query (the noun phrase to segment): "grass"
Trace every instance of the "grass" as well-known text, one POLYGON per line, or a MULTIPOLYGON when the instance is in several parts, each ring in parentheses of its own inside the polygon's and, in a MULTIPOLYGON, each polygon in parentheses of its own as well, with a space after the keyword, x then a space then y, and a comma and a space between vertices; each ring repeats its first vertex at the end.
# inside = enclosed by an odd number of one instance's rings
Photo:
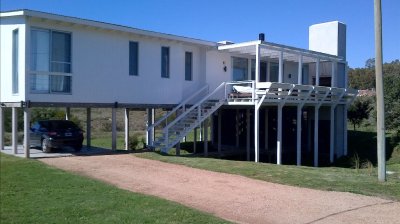
POLYGON ((0 153, 0 178, 0 217, 1 223, 122 223, 226 223, 226 222, 207 214, 183 206, 176 203, 154 197, 129 192, 101 182, 65 172, 48 166, 40 162, 13 157, 0 153))
POLYGON ((310 167, 299 167, 291 165, 279 165, 264 163, 258 163, 242 161, 224 160, 220 159, 197 157, 181 149, 181 157, 170 156, 175 153, 171 150, 170 155, 165 155, 155 152, 149 152, 141 154, 137 154, 139 157, 183 165, 196 168, 220 172, 240 175, 260 180, 282 184, 323 190, 349 192, 385 198, 400 201, 400 144, 397 145, 390 141, 390 136, 388 137, 387 150, 387 170, 395 173, 387 176, 387 182, 381 183, 377 181, 377 168, 370 165, 376 165, 376 144, 375 133, 366 131, 349 131, 349 156, 339 159, 335 166, 318 168, 310 167), (365 164, 369 164, 370 166, 354 169, 354 155, 358 155, 360 165, 365 164))

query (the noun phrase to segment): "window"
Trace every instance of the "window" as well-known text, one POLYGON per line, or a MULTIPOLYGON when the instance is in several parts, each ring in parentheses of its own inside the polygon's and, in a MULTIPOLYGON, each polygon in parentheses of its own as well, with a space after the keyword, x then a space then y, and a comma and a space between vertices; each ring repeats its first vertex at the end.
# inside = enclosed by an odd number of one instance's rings
POLYGON ((129 42, 129 75, 138 76, 138 43, 136 42, 129 42))
POLYGON ((248 74, 248 60, 245 58, 232 57, 233 71, 233 81, 236 81, 247 80, 248 74))
POLYGON ((12 93, 14 94, 18 94, 19 90, 19 86, 18 88, 19 83, 18 79, 19 73, 18 75, 19 59, 18 61, 19 55, 19 33, 18 29, 17 29, 13 31, 13 37, 12 56, 12 93))
POLYGON ((72 48, 71 42, 72 42, 70 33, 35 28, 31 30, 31 49, 30 68, 31 72, 30 77, 30 90, 35 93, 71 93, 71 83, 72 79, 71 75, 72 67, 72 58, 71 54, 72 48))
POLYGON ((193 61, 193 57, 192 52, 185 52, 185 80, 190 81, 192 80, 192 73, 193 61))
POLYGON ((161 54, 161 77, 165 78, 169 78, 170 62, 169 47, 162 47, 161 54))

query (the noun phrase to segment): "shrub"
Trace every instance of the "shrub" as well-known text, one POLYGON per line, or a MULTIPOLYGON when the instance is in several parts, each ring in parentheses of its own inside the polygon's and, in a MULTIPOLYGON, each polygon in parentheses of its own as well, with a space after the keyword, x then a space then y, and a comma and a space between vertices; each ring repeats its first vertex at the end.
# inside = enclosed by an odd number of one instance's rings
POLYGON ((129 137, 129 149, 133 150, 142 149, 146 147, 145 139, 144 138, 141 134, 137 133, 133 134, 135 135, 129 137))

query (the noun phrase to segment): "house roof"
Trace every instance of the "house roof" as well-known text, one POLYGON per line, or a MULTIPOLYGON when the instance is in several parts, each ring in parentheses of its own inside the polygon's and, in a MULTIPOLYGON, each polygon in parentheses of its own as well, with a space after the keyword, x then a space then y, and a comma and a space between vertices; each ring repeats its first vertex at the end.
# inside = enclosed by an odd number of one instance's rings
POLYGON ((215 42, 203 40, 181 36, 163 33, 146 30, 131 27, 109 23, 74 17, 42 12, 33 10, 21 9, 22 10, 17 10, 2 12, 0 12, 0 17, 24 16, 46 20, 50 20, 73 24, 77 24, 85 26, 89 26, 98 28, 102 29, 120 31, 130 33, 158 38, 189 43, 198 45, 202 45, 208 47, 216 47, 217 43, 215 42))

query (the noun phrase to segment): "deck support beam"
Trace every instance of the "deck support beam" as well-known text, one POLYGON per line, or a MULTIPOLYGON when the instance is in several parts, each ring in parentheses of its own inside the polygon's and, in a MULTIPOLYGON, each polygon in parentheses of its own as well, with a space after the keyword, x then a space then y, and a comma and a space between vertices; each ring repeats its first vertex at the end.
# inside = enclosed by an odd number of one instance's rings
POLYGON ((335 127, 335 106, 331 106, 330 109, 330 163, 332 163, 334 162, 334 158, 335 140, 335 133, 334 135, 335 127))
MULTIPOLYGON (((154 112, 155 114, 154 108, 149 108, 146 110, 147 114, 147 119, 146 124, 147 122, 147 127, 149 127, 154 124, 154 112)), ((146 135, 146 144, 149 145, 153 145, 154 138, 155 136, 155 132, 154 127, 149 130, 147 130, 146 135)))
POLYGON ((193 139, 193 153, 195 154, 197 151, 197 132, 198 128, 196 128, 198 127, 194 128, 193 139))
POLYGON ((91 147, 91 108, 86 108, 86 147, 89 148, 91 147))
POLYGON ((204 132, 204 156, 207 157, 208 157, 208 118, 206 118, 203 123, 204 127, 203 126, 204 132))
POLYGON ((3 107, 0 106, 0 150, 4 150, 4 131, 5 133, 4 124, 4 119, 5 121, 4 115, 4 111, 3 107))
POLYGON ((240 120, 239 113, 239 109, 236 109, 235 124, 235 133, 236 131, 235 139, 236 141, 235 142, 236 148, 239 148, 239 118, 240 120))
POLYGON ((129 150, 129 125, 130 121, 129 114, 129 108, 125 108, 124 125, 125 133, 124 131, 125 146, 125 150, 129 150))
POLYGON ((24 110, 24 146, 24 154, 25 158, 29 158, 30 156, 30 109, 29 107, 25 107, 24 110))
POLYGON ((264 139, 265 137, 265 143, 264 148, 265 146, 265 151, 269 151, 268 143, 269 141, 269 127, 268 129, 269 123, 269 119, 268 121, 269 115, 269 110, 267 107, 265 110, 265 134, 264 139))
POLYGON ((114 106, 112 109, 112 114, 111 118, 112 122, 112 143, 111 148, 112 150, 116 150, 117 146, 117 141, 116 143, 117 135, 117 131, 116 114, 116 109, 114 106))
POLYGON ((319 106, 315 106, 314 111, 314 167, 318 167, 318 156, 319 158, 318 151, 318 144, 319 120, 319 106))
MULTIPOLYGON (((250 109, 246 109, 246 160, 249 161, 250 161, 250 109)), ((237 135, 238 137, 238 133, 237 131, 237 135)))
POLYGON ((297 108, 297 120, 296 118, 297 129, 296 127, 297 133, 296 141, 297 153, 297 166, 301 166, 301 154, 302 156, 301 147, 302 143, 301 139, 302 129, 302 105, 298 105, 297 108))
POLYGON ((17 154, 18 152, 18 109, 16 107, 12 107, 12 148, 13 154, 17 154))
POLYGON ((349 155, 348 154, 348 136, 347 119, 347 112, 348 108, 347 105, 344 105, 344 117, 343 121, 344 133, 344 151, 343 151, 345 156, 349 155))
POLYGON ((221 132, 222 128, 221 126, 222 122, 222 113, 221 115, 222 110, 218 111, 218 129, 217 133, 218 132, 217 136, 218 140, 218 153, 220 157, 222 152, 222 148, 221 145, 222 147, 221 140, 222 136, 221 132))
POLYGON ((282 114, 283 106, 282 104, 278 104, 277 121, 277 164, 280 165, 282 164, 282 114))

